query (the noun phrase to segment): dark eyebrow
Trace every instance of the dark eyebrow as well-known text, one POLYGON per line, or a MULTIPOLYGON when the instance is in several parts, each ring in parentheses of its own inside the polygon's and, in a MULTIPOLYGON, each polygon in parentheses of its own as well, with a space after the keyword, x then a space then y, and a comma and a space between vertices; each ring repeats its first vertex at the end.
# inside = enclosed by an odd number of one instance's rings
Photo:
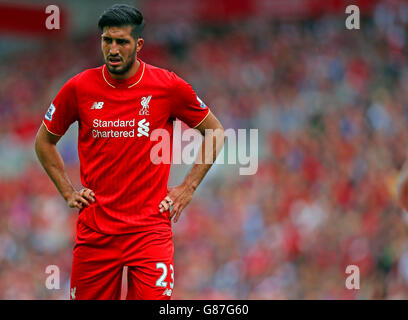
POLYGON ((130 43, 130 40, 123 38, 113 38, 109 36, 102 36, 102 39, 105 41, 112 41, 114 39, 119 43, 130 43))
POLYGON ((127 39, 121 38, 119 38, 115 40, 118 42, 127 43, 131 42, 127 39))

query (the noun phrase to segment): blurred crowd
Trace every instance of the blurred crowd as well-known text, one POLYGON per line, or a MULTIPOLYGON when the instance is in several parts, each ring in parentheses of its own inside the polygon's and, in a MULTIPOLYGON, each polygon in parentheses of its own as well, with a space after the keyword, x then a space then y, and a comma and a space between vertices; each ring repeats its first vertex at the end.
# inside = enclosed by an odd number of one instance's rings
MULTIPOLYGON (((346 30, 343 16, 326 16, 306 21, 270 21, 251 18, 222 25, 197 25, 180 22, 169 25, 147 25, 141 57, 145 62, 174 71, 189 82, 226 128, 259 130, 259 165, 256 175, 240 176, 237 166, 216 164, 201 184, 193 200, 173 227, 175 246, 175 284, 174 299, 408 299, 408 213, 401 210, 395 203, 396 177, 407 155, 408 131, 408 71, 407 62, 408 3, 392 7, 380 3, 370 17, 363 18, 360 30, 346 30), (346 289, 346 268, 350 265, 359 266, 360 289, 346 289)), ((22 52, 7 56, 0 66, 0 243, 0 299, 68 299, 71 262, 77 212, 69 209, 36 159, 33 149, 34 137, 50 102, 66 80, 82 70, 102 64, 98 35, 93 34, 84 38, 47 43, 31 52, 22 52), (45 286, 47 265, 56 265, 60 268, 61 290, 48 290, 45 286)), ((74 184, 80 187, 75 129, 74 125, 58 144, 74 184)), ((181 182, 187 169, 174 166, 170 183, 181 182)))

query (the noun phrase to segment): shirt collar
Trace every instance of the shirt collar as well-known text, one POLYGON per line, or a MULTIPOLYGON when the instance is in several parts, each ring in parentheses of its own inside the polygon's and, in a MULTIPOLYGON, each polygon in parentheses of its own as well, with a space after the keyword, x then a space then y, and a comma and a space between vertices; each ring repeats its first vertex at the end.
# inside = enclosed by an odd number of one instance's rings
POLYGON ((106 65, 107 64, 103 65, 102 70, 102 75, 105 82, 110 86, 114 88, 123 87, 131 88, 137 85, 141 80, 143 76, 145 69, 145 63, 141 60, 138 57, 137 59, 140 63, 139 67, 136 73, 132 76, 126 79, 115 79, 111 76, 107 70, 106 65))

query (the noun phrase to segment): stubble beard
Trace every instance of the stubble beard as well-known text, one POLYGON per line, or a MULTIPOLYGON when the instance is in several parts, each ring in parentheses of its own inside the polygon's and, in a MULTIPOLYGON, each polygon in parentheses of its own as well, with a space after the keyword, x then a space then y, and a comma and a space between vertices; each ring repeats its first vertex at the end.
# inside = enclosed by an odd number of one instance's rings
POLYGON ((120 68, 111 67, 107 60, 106 58, 105 61, 107 68, 109 72, 116 75, 120 75, 124 74, 130 70, 135 62, 136 58, 136 47, 134 51, 131 55, 131 57, 129 61, 124 65, 120 68))

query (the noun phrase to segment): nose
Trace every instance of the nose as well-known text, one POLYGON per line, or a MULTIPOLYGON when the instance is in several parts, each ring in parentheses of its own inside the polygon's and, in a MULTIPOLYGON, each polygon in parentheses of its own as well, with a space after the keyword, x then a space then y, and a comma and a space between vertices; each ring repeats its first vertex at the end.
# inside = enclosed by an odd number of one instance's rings
POLYGON ((113 41, 110 47, 109 52, 110 55, 115 55, 119 54, 119 49, 115 41, 113 41))

